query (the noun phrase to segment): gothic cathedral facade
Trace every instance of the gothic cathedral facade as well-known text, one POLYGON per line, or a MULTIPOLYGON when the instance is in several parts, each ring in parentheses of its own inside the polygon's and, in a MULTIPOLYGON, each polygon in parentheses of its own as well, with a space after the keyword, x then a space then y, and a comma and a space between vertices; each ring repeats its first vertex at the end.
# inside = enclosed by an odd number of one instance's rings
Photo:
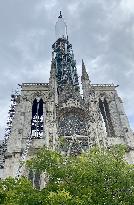
POLYGON ((127 117, 124 110, 122 101, 117 92, 115 84, 91 84, 86 68, 82 59, 82 77, 81 75, 82 90, 83 94, 81 94, 76 65, 73 52, 72 47, 68 39, 66 25, 60 12, 60 15, 56 24, 56 32, 57 40, 52 46, 52 57, 49 83, 21 83, 21 93, 12 95, 11 97, 12 103, 9 114, 8 129, 7 127, 5 141, 1 146, 1 156, 0 177, 3 178, 10 176, 14 177, 22 175, 26 172, 23 167, 21 161, 24 161, 33 155, 38 148, 45 146, 49 147, 50 149, 59 150, 65 154, 73 154, 75 155, 90 148, 95 145, 106 148, 116 144, 125 144, 128 148, 128 153, 126 153, 126 158, 129 163, 134 163, 134 136, 129 124, 127 117), (65 143, 60 143, 63 139, 65 143))

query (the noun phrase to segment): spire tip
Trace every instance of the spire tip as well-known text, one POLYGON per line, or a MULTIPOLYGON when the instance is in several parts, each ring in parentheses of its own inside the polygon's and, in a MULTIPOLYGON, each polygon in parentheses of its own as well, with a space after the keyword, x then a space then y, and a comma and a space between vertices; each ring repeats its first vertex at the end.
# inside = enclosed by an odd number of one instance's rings
POLYGON ((58 18, 62 18, 62 14, 60 10, 60 14, 58 18))
POLYGON ((87 80, 89 80, 89 77, 87 72, 86 69, 83 58, 82 61, 82 79, 87 80))
POLYGON ((82 68, 84 66, 85 68, 84 60, 82 58, 82 68))

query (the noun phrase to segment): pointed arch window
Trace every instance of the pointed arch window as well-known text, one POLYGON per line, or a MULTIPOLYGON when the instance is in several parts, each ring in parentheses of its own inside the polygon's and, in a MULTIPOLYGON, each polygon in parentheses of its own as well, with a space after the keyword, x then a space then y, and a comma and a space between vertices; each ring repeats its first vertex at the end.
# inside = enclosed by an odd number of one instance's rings
POLYGON ((106 131, 108 135, 108 136, 112 137, 116 135, 115 134, 111 118, 109 107, 109 105, 105 97, 103 101, 100 99, 99 100, 99 106, 101 113, 102 116, 105 123, 106 131))
POLYGON ((31 132, 32 138, 42 138, 43 136, 43 129, 44 131, 43 123, 44 119, 43 114, 43 100, 41 99, 35 99, 33 102, 32 109, 32 113, 31 128, 31 132))

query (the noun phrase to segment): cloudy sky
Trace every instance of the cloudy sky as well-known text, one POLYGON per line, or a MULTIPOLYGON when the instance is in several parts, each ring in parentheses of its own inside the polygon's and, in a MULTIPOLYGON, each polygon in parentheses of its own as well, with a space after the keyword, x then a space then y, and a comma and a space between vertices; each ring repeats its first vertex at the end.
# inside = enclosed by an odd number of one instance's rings
POLYGON ((80 76, 81 60, 83 57, 92 83, 113 83, 121 85, 119 86, 118 91, 124 102, 124 106, 126 111, 132 128, 134 129, 134 94, 133 90, 134 86, 134 0, 1 0, 0 3, 0 106, 1 110, 0 115, 0 137, 3 138, 3 131, 6 123, 10 100, 11 93, 18 87, 17 84, 24 82, 48 82, 49 76, 51 57, 51 46, 55 39, 55 31, 54 29, 60 9, 62 12, 65 20, 68 26, 68 33, 71 44, 72 43, 78 69, 80 76))

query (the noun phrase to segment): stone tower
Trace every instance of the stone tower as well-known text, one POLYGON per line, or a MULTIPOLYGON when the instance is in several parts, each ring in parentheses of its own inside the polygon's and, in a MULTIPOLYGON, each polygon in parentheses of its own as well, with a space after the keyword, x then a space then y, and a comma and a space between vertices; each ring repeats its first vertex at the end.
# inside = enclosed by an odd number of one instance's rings
POLYGON ((75 155, 88 149, 95 145, 106 147, 116 144, 125 144, 129 147, 126 157, 129 163, 134 163, 134 155, 133 151, 134 147, 134 140, 133 133, 131 129, 126 115, 123 108, 123 104, 121 99, 118 95, 114 84, 91 84, 83 59, 82 62, 82 74, 81 79, 83 94, 80 94, 80 89, 76 65, 72 48, 67 35, 67 27, 60 12, 60 15, 56 24, 56 41, 52 46, 52 57, 49 83, 21 83, 21 93, 12 95, 12 103, 9 115, 8 127, 6 133, 6 149, 5 147, 5 143, 1 142, 1 161, 0 172, 2 179, 8 176, 12 176, 14 177, 26 174, 21 162, 32 156, 35 152, 35 150, 45 145, 51 149, 58 149, 66 155, 71 154, 75 155))

